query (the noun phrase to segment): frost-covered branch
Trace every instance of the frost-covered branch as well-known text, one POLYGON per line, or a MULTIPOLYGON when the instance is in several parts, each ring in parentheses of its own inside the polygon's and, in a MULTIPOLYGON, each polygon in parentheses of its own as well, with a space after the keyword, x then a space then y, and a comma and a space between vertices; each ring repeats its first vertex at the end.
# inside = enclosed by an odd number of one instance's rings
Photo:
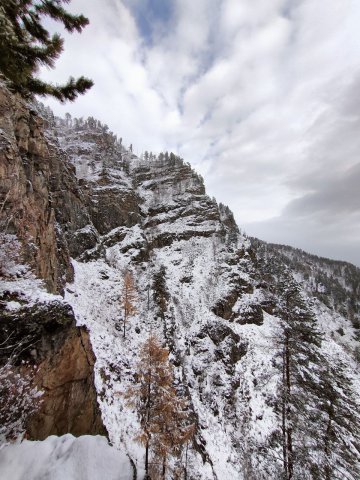
POLYGON ((0 396, 1 400, 0 413, 0 444, 22 438, 25 433, 25 425, 28 417, 38 409, 43 394, 33 383, 37 368, 24 362, 21 366, 16 367, 10 363, 8 363, 0 368, 0 396))

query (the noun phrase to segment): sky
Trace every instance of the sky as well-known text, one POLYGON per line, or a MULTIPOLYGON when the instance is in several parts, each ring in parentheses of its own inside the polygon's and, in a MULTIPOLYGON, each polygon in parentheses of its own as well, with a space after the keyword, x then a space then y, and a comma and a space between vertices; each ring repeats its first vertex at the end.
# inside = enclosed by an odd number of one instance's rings
MULTIPOLYGON (((54 70, 41 71, 42 78, 60 83, 70 76, 84 75, 93 79, 96 85, 76 102, 63 105, 51 100, 47 101, 57 115, 94 116, 103 122, 139 155, 146 150, 156 152, 168 150, 180 155, 204 176, 207 193, 231 208, 240 228, 248 234, 272 242, 291 245, 322 256, 349 261, 360 267, 360 2, 355 0, 156 0, 73 0, 66 8, 89 17, 90 25, 80 34, 65 35, 65 48, 54 70)), ((47 24, 50 29, 62 32, 60 24, 47 24)))

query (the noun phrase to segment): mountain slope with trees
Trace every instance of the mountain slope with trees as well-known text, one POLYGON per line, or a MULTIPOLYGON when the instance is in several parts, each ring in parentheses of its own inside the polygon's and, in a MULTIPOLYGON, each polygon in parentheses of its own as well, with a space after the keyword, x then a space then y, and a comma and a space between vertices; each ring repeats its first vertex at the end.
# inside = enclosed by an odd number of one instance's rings
MULTIPOLYGON (((359 476, 359 378, 357 358, 358 330, 349 310, 341 310, 312 292, 286 258, 253 242, 240 232, 229 209, 207 196, 202 178, 183 159, 169 152, 138 157, 96 119, 58 119, 44 106, 31 104, 31 114, 24 102, 15 98, 5 87, 1 87, 4 120, 1 126, 2 155, 1 216, 7 231, 20 245, 21 262, 28 265, 25 269, 12 265, 1 293, 2 309, 12 321, 21 316, 26 285, 31 309, 55 298, 63 306, 44 317, 53 319, 43 343, 54 341, 67 329, 60 321, 64 307, 83 332, 88 331, 95 358, 89 357, 102 421, 112 444, 129 456, 134 476, 143 478, 146 461, 150 478, 206 480, 301 479, 307 478, 356 480, 359 476), (51 299, 45 296, 44 285, 51 293, 51 299), (158 357, 159 370, 150 353, 158 357), (14 177, 14 164, 19 174, 14 177)), ((27 360, 36 364, 43 350, 26 344, 27 360)), ((43 318, 33 314, 34 325, 40 325, 43 318)), ((66 372, 73 370, 71 361, 64 366, 66 372)), ((347 280, 338 280, 347 292, 347 280)))
POLYGON ((252 244, 260 258, 272 257, 276 257, 277 261, 287 265, 296 275, 297 280, 303 285, 309 295, 317 298, 328 307, 348 318, 352 321, 354 328, 360 329, 360 269, 354 265, 347 262, 333 260, 316 256, 286 245, 279 245, 265 242, 258 239, 252 238, 252 244))

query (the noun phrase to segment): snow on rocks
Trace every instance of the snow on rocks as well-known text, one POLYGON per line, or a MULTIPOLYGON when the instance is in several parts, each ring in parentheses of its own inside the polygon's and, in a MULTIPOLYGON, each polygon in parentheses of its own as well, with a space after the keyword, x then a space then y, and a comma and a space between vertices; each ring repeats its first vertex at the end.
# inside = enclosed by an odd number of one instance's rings
MULTIPOLYGON (((48 303, 56 301, 63 302, 63 298, 59 295, 50 294, 46 290, 42 281, 36 278, 33 274, 29 272, 22 277, 14 279, 2 280, 0 284, 0 296, 16 296, 16 298, 26 303, 30 306, 42 303, 48 303)), ((14 310, 18 308, 20 304, 16 301, 7 302, 7 309, 14 310)))

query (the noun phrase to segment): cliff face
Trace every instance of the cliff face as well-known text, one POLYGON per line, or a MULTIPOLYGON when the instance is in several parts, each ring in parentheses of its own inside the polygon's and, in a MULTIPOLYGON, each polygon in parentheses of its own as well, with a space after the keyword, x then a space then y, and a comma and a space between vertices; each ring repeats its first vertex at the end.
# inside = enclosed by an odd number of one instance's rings
MULTIPOLYGON (((49 296, 44 300, 27 299, 11 290, 13 282, 5 282, 9 290, 2 291, 0 312, 1 316, 0 342, 6 347, 1 350, 0 360, 3 365, 11 358, 14 371, 21 374, 24 365, 36 369, 31 382, 42 394, 39 406, 34 414, 26 422, 26 429, 28 438, 41 440, 50 435, 59 435, 70 432, 75 435, 88 434, 106 434, 101 419, 94 383, 94 368, 95 359, 90 342, 88 331, 82 327, 77 329, 71 307, 63 302, 61 298, 49 296), (9 297, 12 305, 12 310, 7 309, 9 297)), ((33 285, 32 295, 37 287, 33 285)))
MULTIPOLYGON (((303 449, 297 453, 294 478, 321 478, 330 464, 330 456, 322 448, 326 436, 327 450, 350 479, 356 479, 360 420, 356 413, 354 396, 360 380, 356 367, 356 331, 348 316, 333 311, 319 299, 309 299, 280 258, 270 262, 269 257, 255 254, 249 239, 240 234, 230 210, 207 196, 202 179, 189 165, 173 154, 141 159, 126 150, 106 128, 90 118, 86 121, 54 119, 52 112, 40 108, 41 118, 5 92, 2 134, 4 185, 2 189, 4 225, 22 240, 32 239, 24 249, 24 256, 39 278, 43 278, 50 292, 64 292, 64 298, 35 299, 25 277, 7 279, 3 294, 4 335, 21 326, 20 338, 28 338, 28 328, 34 328, 36 348, 25 348, 26 357, 38 365, 36 381, 46 391, 44 405, 27 427, 33 437, 42 438, 51 433, 73 432, 77 434, 103 431, 96 405, 96 393, 104 423, 113 444, 127 452, 135 465, 143 465, 143 453, 134 439, 139 433, 139 419, 122 394, 133 384, 139 349, 150 333, 155 333, 169 349, 177 387, 188 399, 197 433, 187 452, 187 478, 195 480, 259 480, 283 478, 283 427, 284 397, 284 343, 290 330, 286 323, 293 316, 292 344, 302 343, 307 354, 292 352, 291 374, 299 403, 294 400, 291 408, 294 445, 316 445, 316 462, 303 449), (125 339, 122 334, 123 318, 121 295, 126 270, 131 270, 135 279, 137 313, 128 319, 125 339), (308 335, 296 337, 299 316, 321 332, 324 338, 312 346, 308 335), (354 461, 340 448, 343 440, 352 453, 354 461), (348 427, 335 419, 343 415, 350 419, 348 427), (161 277, 163 299, 159 302, 158 282, 161 277), (31 259, 28 251, 33 243, 35 253, 31 259), (295 304, 290 308, 289 287, 295 304), (35 211, 38 217, 27 226, 35 211), (308 402, 305 410, 300 409, 301 402, 308 402), (346 379, 346 387, 337 388, 346 379), (350 409, 341 409, 346 402, 350 409)), ((182 460, 169 459, 169 467, 182 460)))
POLYGON ((35 381, 40 391, 45 391, 39 411, 33 415, 27 425, 27 430, 29 438, 42 440, 51 435, 60 435, 70 432, 76 436, 88 434, 108 435, 103 425, 94 387, 94 367, 95 359, 89 337, 88 331, 84 328, 72 328, 67 332, 66 339, 57 349, 49 351, 45 359, 39 365, 35 381))
POLYGON ((73 433, 77 434, 105 432, 97 404, 93 368, 95 360, 86 329, 76 327, 72 309, 58 296, 45 293, 44 286, 51 294, 61 293, 66 282, 73 280, 73 273, 66 236, 66 224, 82 226, 88 222, 79 193, 73 167, 64 157, 57 144, 47 137, 43 119, 22 100, 11 94, 0 84, 0 233, 1 237, 0 340, 2 348, 0 354, 2 366, 11 360, 14 371, 21 372, 23 360, 36 367, 37 371, 33 381, 43 393, 40 409, 27 425, 28 436, 35 439, 42 439, 51 434, 73 433))
POLYGON ((43 131, 43 121, 37 114, 16 97, 10 95, 2 85, 0 91, 0 110, 1 146, 0 158, 1 178, 1 217, 2 229, 8 233, 16 233, 22 242, 24 259, 26 263, 30 264, 36 275, 44 280, 48 289, 53 292, 59 292, 63 286, 65 282, 72 279, 72 270, 69 256, 60 231, 56 229, 56 220, 52 195, 51 179, 56 162, 61 174, 66 174, 65 167, 60 165, 60 159, 56 160, 50 146, 46 141, 43 131))

